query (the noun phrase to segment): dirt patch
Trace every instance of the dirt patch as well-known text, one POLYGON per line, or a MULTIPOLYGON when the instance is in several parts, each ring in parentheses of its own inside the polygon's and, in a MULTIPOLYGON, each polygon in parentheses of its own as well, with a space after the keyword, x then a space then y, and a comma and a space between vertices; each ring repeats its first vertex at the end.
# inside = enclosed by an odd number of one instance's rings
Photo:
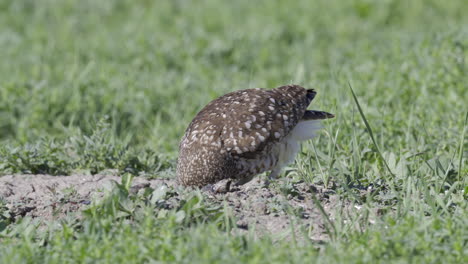
POLYGON ((39 175, 8 175, 0 177, 0 197, 6 200, 10 213, 14 219, 19 217, 30 216, 34 218, 39 217, 47 221, 60 218, 70 213, 78 211, 90 204, 94 197, 98 198, 103 196, 106 190, 112 189, 112 181, 120 181, 120 177, 109 175, 83 175, 61 176, 39 175))
MULTIPOLYGON (((328 240, 329 236, 327 230, 327 218, 333 219, 333 208, 337 206, 338 196, 332 191, 302 182, 293 183, 286 179, 281 179, 274 183, 273 186, 265 187, 262 178, 257 178, 242 186, 236 190, 225 194, 218 194, 211 197, 221 202, 226 202, 233 211, 234 216, 238 219, 237 223, 237 227, 242 230, 254 229, 256 235, 261 235, 267 233, 273 236, 274 240, 287 238, 288 239, 294 236, 302 238, 305 233, 311 240, 320 241, 328 240), (326 216, 321 212, 320 205, 326 213, 326 216)), ((351 206, 348 202, 347 206, 351 206)))
MULTIPOLYGON (((268 233, 273 235, 275 239, 291 238, 293 234, 306 233, 311 240, 323 241, 329 239, 327 228, 328 219, 333 220, 333 214, 337 206, 347 209, 353 209, 350 203, 339 201, 338 197, 333 191, 301 182, 292 183, 284 178, 266 189, 261 178, 257 178, 231 192, 223 194, 214 194, 207 191, 202 192, 207 199, 213 202, 227 205, 229 209, 235 217, 237 227, 236 232, 247 232, 252 229, 256 235, 268 233)), ((8 209, 13 218, 28 216, 46 221, 59 219, 86 208, 92 200, 103 196, 113 186, 112 181, 121 182, 121 177, 103 174, 101 175, 82 175, 60 176, 38 175, 9 175, 0 177, 0 197, 6 201, 8 209)), ((172 188, 176 185, 173 179, 155 179, 151 180, 141 177, 135 177, 132 183, 132 190, 137 191, 142 188, 149 187, 156 189, 162 185, 172 188)))

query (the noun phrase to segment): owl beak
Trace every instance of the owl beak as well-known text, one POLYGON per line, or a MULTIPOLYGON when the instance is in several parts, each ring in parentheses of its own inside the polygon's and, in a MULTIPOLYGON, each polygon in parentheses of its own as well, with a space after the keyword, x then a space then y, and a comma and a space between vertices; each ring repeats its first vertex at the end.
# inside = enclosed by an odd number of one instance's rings
POLYGON ((303 120, 319 120, 333 118, 335 117, 335 115, 324 111, 310 110, 306 110, 302 119, 303 120))

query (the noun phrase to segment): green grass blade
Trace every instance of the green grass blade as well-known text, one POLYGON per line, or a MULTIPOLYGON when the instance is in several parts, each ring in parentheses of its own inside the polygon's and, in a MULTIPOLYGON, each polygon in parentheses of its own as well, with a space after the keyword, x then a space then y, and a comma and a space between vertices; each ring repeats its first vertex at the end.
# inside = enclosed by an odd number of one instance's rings
POLYGON ((466 129, 468 122, 468 112, 466 112, 463 128, 463 129, 460 140, 459 155, 458 175, 458 181, 461 181, 462 177, 463 165, 463 161, 462 163, 464 153, 464 149, 465 135, 466 129))
POLYGON ((371 127, 365 116, 357 98, 352 87, 350 83, 348 82, 349 87, 353 96, 354 100, 356 104, 362 119, 364 122, 368 132, 375 147, 381 159, 384 163, 386 168, 391 175, 394 176, 395 176, 393 172, 391 170, 387 162, 383 156, 378 145, 377 144, 371 127))

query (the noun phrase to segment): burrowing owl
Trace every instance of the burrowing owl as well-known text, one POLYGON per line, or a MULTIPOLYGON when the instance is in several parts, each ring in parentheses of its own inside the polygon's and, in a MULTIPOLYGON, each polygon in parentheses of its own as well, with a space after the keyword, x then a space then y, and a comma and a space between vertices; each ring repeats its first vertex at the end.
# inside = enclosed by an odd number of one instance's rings
POLYGON ((237 185, 243 184, 251 180, 255 175, 267 171, 271 171, 269 178, 275 178, 284 166, 293 161, 300 147, 300 142, 313 138, 320 127, 320 119, 334 118, 334 115, 323 111, 306 110, 317 93, 312 89, 306 89, 297 85, 288 85, 269 90, 257 88, 237 91, 229 93, 214 100, 202 109, 188 126, 179 146, 179 157, 177 167, 177 177, 180 184, 187 186, 201 186, 214 183, 224 179, 234 179, 237 185))

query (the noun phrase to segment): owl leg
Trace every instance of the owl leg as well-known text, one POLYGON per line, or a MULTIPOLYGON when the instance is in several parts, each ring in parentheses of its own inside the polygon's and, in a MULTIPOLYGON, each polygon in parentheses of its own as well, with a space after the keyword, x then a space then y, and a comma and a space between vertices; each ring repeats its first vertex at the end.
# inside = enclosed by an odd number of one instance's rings
POLYGON ((268 176, 268 177, 265 181, 265 186, 268 187, 271 182, 272 181, 277 178, 281 171, 281 167, 277 167, 273 169, 268 176))
POLYGON ((281 168, 277 167, 278 168, 274 168, 270 173, 268 177, 269 180, 273 180, 277 178, 281 171, 281 168))

